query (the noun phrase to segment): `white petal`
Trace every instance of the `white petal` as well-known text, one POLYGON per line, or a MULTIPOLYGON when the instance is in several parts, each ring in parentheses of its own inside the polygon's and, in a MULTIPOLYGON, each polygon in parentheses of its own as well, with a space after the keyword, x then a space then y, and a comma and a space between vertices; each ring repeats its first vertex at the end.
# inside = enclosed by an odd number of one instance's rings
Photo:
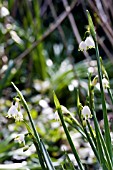
POLYGON ((5 16, 9 15, 9 11, 6 7, 2 6, 0 10, 0 13, 1 17, 5 17, 5 16))
POLYGON ((19 102, 15 102, 15 106, 18 110, 19 104, 19 102))
POLYGON ((14 105, 12 105, 8 111, 7 116, 7 117, 11 118, 9 117, 13 117, 18 114, 18 111, 16 106, 14 105))
POLYGON ((79 50, 84 51, 88 50, 87 49, 87 46, 85 42, 83 40, 79 45, 79 50))
POLYGON ((88 48, 95 47, 95 44, 93 38, 90 36, 86 38, 85 42, 88 48))
POLYGON ((55 113, 55 120, 59 120, 60 119, 57 111, 55 113))
POLYGON ((88 106, 84 106, 81 113, 82 113, 82 116, 87 119, 88 118, 90 118, 91 114, 90 108, 88 106))

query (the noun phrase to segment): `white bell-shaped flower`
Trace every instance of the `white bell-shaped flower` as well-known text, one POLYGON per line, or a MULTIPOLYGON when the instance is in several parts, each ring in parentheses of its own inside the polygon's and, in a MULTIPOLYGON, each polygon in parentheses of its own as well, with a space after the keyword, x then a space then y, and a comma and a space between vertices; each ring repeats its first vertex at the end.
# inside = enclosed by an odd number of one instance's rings
POLYGON ((9 118, 13 117, 18 114, 18 111, 16 105, 12 105, 8 111, 7 115, 5 116, 9 118))
POLYGON ((24 134, 19 134, 15 139, 15 141, 17 141, 21 144, 22 142, 25 146, 25 139, 23 138, 25 138, 24 134))
POLYGON ((1 18, 8 16, 10 14, 8 9, 6 7, 2 6, 0 9, 0 14, 1 18))
POLYGON ((85 42, 83 40, 79 45, 79 50, 82 51, 86 51, 87 50, 87 46, 85 42))
POLYGON ((88 49, 89 48, 95 48, 95 44, 93 38, 90 36, 86 38, 85 43, 88 49))
POLYGON ((82 118, 86 120, 90 118, 91 118, 91 112, 89 107, 88 106, 84 106, 81 112, 82 116, 82 118))
POLYGON ((5 116, 9 118, 14 118, 16 122, 17 121, 23 121, 23 115, 19 108, 19 101, 16 101, 18 102, 14 102, 16 103, 12 105, 8 111, 7 115, 5 116))

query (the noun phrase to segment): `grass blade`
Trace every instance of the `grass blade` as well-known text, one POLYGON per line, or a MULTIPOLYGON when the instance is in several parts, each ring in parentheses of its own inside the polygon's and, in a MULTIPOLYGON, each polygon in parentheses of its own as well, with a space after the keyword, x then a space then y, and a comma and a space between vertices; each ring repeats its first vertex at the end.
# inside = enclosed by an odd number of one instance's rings
POLYGON ((102 80, 102 70, 101 65, 99 52, 97 40, 96 36, 96 32, 95 31, 93 22, 91 17, 89 11, 87 11, 88 16, 88 20, 90 28, 90 32, 94 40, 95 44, 96 56, 97 60, 98 72, 100 84, 101 93, 101 97, 103 112, 104 121, 105 137, 106 144, 110 157, 110 158, 113 163, 112 158, 112 147, 111 143, 110 130, 108 121, 107 112, 105 99, 103 87, 102 80))

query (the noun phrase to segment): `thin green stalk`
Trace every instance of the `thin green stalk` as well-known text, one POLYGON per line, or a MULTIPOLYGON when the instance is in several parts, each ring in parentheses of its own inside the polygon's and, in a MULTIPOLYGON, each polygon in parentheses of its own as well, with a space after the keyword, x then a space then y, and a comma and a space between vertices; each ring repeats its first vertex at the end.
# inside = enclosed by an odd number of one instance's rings
POLYGON ((106 160, 104 156, 105 156, 104 153, 103 147, 100 139, 98 131, 96 129, 97 134, 96 132, 97 138, 98 139, 99 139, 97 143, 97 147, 100 160, 100 163, 103 169, 103 170, 107 170, 106 165, 107 164, 106 160))
POLYGON ((31 124, 32 130, 33 128, 34 135, 37 141, 38 147, 39 147, 38 150, 39 151, 41 152, 38 152, 38 155, 40 163, 43 169, 46 169, 44 160, 43 159, 43 154, 42 156, 43 153, 42 148, 40 142, 40 138, 36 130, 33 120, 31 116, 30 111, 28 107, 27 103, 24 98, 20 91, 19 90, 15 85, 12 81, 12 84, 16 90, 20 98, 23 105, 27 112, 29 119, 29 120, 31 124))
MULTIPOLYGON (((110 158, 110 156, 108 150, 106 146, 106 144, 103 137, 99 126, 98 121, 96 117, 96 115, 93 109, 92 112, 92 113, 94 117, 94 122, 96 135, 97 143, 99 151, 101 151, 105 153, 106 161, 104 162, 108 165, 106 166, 109 167, 109 170, 112 170, 112 162, 110 158), (104 148, 103 149, 103 150, 104 151, 100 150, 100 148, 104 148), (101 145, 100 143, 101 140, 101 145)), ((103 153, 102 156, 103 158, 103 153)))
POLYGON ((95 148, 97 146, 96 137, 95 137, 91 127, 89 121, 87 119, 87 123, 90 133, 91 137, 95 145, 95 148))
POLYGON ((110 157, 110 158, 112 162, 112 147, 111 143, 110 130, 108 121, 107 112, 105 99, 103 87, 102 82, 102 70, 100 62, 100 59, 98 45, 96 35, 95 28, 94 30, 94 25, 91 17, 89 11, 87 11, 88 17, 89 26, 90 28, 90 32, 94 40, 95 44, 96 56, 97 60, 98 72, 100 84, 101 94, 101 98, 103 111, 104 123, 105 135, 105 139, 107 147, 110 157))
POLYGON ((55 170, 55 169, 52 163, 48 153, 42 140, 40 139, 41 146, 43 153, 46 165, 48 168, 48 170, 55 170))
POLYGON ((86 128, 84 128, 84 131, 87 137, 87 139, 96 157, 99 162, 99 158, 98 153, 95 146, 94 142, 90 136, 90 133, 89 135, 86 128))
POLYGON ((91 75, 89 75, 88 88, 89 103, 91 111, 94 117, 95 132, 96 134, 96 142, 94 136, 91 129, 89 122, 87 121, 88 126, 93 139, 94 142, 95 140, 95 144, 97 147, 99 154, 98 154, 100 162, 103 168, 104 169, 106 170, 106 167, 107 166, 111 168, 112 167, 111 162, 108 151, 107 150, 105 142, 101 133, 101 132, 96 116, 94 110, 95 106, 94 103, 94 99, 92 98, 94 98, 93 94, 94 96, 94 92, 93 90, 95 89, 92 89, 91 79, 91 75), (104 152, 107 160, 107 161, 103 158, 104 152), (106 166, 104 165, 106 164, 106 166))
POLYGON ((70 167, 70 170, 76 170, 73 163, 70 159, 67 153, 68 152, 65 152, 65 156, 66 156, 68 163, 68 167, 69 165, 68 170, 70 167))
POLYGON ((91 75, 89 75, 88 88, 89 104, 91 111, 94 117, 94 124, 95 126, 96 140, 92 132, 92 130, 88 121, 87 120, 87 124, 89 128, 91 135, 93 139, 94 142, 95 140, 95 144, 97 148, 98 152, 98 156, 100 161, 99 161, 101 164, 103 168, 104 169, 106 170, 106 167, 109 167, 110 170, 112 166, 108 151, 107 150, 105 142, 101 133, 101 132, 96 116, 94 110, 95 107, 94 102, 94 90, 91 83, 91 75), (105 159, 104 157, 105 154, 105 159))
POLYGON ((107 112, 105 98, 103 87, 102 82, 102 73, 101 69, 100 60, 98 46, 97 42, 95 42, 96 54, 97 59, 98 71, 100 84, 101 94, 102 105, 103 111, 104 122, 105 134, 105 139, 108 151, 109 151, 110 157, 112 161, 112 150, 111 143, 110 130, 108 121, 107 112))
MULTIPOLYGON (((79 93, 77 89, 77 104, 78 112, 77 110, 79 118, 82 125, 82 127, 85 133, 87 139, 90 144, 91 148, 92 148, 97 159, 99 162, 99 157, 94 143, 91 138, 88 132, 87 131, 86 127, 83 126, 81 117, 79 107, 80 103, 79 98, 79 93)), ((87 120, 87 125, 89 123, 87 120)))
POLYGON ((54 92, 53 96, 54 94, 54 101, 56 108, 58 112, 58 114, 59 116, 63 127, 66 135, 71 148, 73 152, 75 158, 77 162, 80 169, 80 170, 84 170, 84 168, 80 159, 74 145, 68 130, 64 121, 62 113, 61 107, 56 95, 55 94, 54 92))
POLYGON ((84 170, 84 168, 79 157, 74 145, 68 130, 65 123, 63 119, 61 108, 59 108, 57 109, 61 122, 63 127, 66 135, 69 143, 71 147, 76 160, 77 160, 77 162, 79 166, 81 169, 82 170, 84 170))

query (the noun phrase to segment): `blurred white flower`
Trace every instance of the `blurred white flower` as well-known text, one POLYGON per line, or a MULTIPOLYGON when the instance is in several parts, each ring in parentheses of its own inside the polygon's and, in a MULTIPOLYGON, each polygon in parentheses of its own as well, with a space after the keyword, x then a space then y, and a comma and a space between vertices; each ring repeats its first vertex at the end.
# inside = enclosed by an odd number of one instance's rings
POLYGON ((87 50, 87 46, 85 42, 83 40, 79 45, 79 50, 82 51, 86 51, 87 50))
POLYGON ((15 118, 15 121, 23 121, 23 115, 21 111, 18 111, 18 115, 17 113, 14 118, 15 118))
POLYGON ((15 141, 18 141, 20 145, 22 142, 25 146, 25 142, 24 138, 25 138, 24 134, 18 134, 20 135, 16 136, 15 141))
POLYGON ((82 116, 82 118, 86 120, 90 118, 91 118, 91 112, 89 107, 88 106, 84 106, 81 112, 82 116))
POLYGON ((102 79, 103 88, 105 89, 109 88, 109 81, 105 78, 102 79))
POLYGON ((55 120, 59 120, 60 119, 58 113, 58 111, 56 111, 55 114, 54 118, 55 116, 55 120))
POLYGON ((14 30, 11 30, 10 33, 11 37, 16 43, 21 44, 23 43, 23 41, 17 34, 14 30))
POLYGON ((95 48, 95 44, 93 38, 90 36, 86 38, 85 43, 88 49, 89 48, 95 48))
POLYGON ((5 17, 9 15, 9 11, 6 7, 2 6, 0 9, 0 14, 1 18, 5 17))

